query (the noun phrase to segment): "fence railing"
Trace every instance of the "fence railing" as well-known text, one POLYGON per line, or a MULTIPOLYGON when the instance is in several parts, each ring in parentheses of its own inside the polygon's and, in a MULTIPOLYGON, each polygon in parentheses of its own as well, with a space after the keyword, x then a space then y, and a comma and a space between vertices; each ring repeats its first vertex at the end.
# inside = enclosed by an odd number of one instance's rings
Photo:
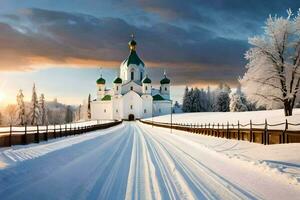
POLYGON ((85 133, 96 130, 108 128, 122 123, 122 121, 100 121, 94 120, 96 121, 81 122, 65 124, 54 125, 38 126, 40 125, 34 126, 18 126, 0 127, 0 147, 5 147, 15 145, 34 143, 38 143, 41 141, 46 141, 50 139, 55 138, 85 133))
POLYGON ((260 143, 266 145, 270 144, 291 143, 300 143, 300 123, 290 123, 286 120, 284 123, 270 124, 268 123, 266 119, 264 123, 252 123, 251 119, 250 122, 246 124, 242 124, 238 122, 237 124, 232 124, 228 122, 226 124, 222 123, 173 123, 159 122, 148 120, 139 120, 144 123, 155 126, 179 130, 185 131, 193 133, 225 138, 230 139, 245 140, 251 142, 260 143), (299 130, 289 129, 292 125, 292 127, 298 127, 299 125, 299 130))

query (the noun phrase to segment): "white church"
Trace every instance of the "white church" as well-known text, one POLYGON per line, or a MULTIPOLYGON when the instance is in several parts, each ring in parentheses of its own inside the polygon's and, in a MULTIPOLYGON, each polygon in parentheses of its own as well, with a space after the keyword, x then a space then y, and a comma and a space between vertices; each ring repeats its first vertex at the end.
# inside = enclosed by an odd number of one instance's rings
POLYGON ((129 120, 133 120, 166 114, 170 114, 172 106, 172 102, 170 98, 170 79, 168 79, 165 72, 162 78, 159 89, 153 89, 150 77, 148 77, 145 64, 138 56, 136 50, 137 43, 132 36, 132 40, 128 43, 130 51, 129 56, 121 63, 120 67, 119 76, 114 79, 112 89, 107 89, 105 80, 102 76, 96 81, 97 87, 97 98, 91 102, 91 119, 129 120))

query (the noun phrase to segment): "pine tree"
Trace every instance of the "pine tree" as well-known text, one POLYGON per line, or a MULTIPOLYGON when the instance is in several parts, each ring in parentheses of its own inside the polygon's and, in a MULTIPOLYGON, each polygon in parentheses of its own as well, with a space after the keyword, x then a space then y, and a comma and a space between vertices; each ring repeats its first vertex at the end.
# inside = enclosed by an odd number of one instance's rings
POLYGON ((91 119, 91 104, 90 106, 91 100, 91 96, 89 93, 88 98, 88 102, 87 109, 87 113, 88 119, 91 119))
POLYGON ((44 94, 41 94, 39 101, 40 115, 40 122, 42 125, 46 125, 48 124, 48 120, 47 111, 45 104, 45 99, 44 94))
POLYGON ((40 116, 39 113, 39 108, 37 96, 36 92, 35 83, 33 86, 32 94, 30 115, 30 122, 31 120, 30 124, 32 125, 36 125, 38 124, 39 116, 40 116))
POLYGON ((183 98, 182 111, 184 112, 188 112, 187 106, 188 102, 188 94, 189 90, 187 86, 186 86, 183 98))
POLYGON ((24 126, 26 122, 26 115, 25 110, 24 97, 22 90, 20 89, 18 94, 17 95, 17 121, 18 125, 24 126))
POLYGON ((225 112, 230 111, 230 105, 229 107, 230 101, 229 93, 231 92, 231 91, 229 86, 225 84, 220 84, 219 88, 215 91, 216 97, 214 105, 214 109, 213 110, 217 112, 225 112))

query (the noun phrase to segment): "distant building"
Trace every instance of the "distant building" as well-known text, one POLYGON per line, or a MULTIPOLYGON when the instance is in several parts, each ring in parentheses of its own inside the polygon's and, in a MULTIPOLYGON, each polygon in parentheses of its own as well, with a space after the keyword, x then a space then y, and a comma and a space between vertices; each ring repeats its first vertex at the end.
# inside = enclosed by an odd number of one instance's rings
POLYGON ((91 102, 91 119, 109 119, 119 120, 121 119, 130 120, 151 117, 153 113, 154 116, 168 114, 171 112, 170 87, 170 79, 168 79, 165 73, 160 83, 160 88, 156 89, 152 88, 152 82, 150 78, 147 74, 146 67, 143 61, 138 56, 136 50, 136 42, 133 37, 129 43, 130 55, 121 63, 119 75, 113 82, 113 88, 109 90, 106 87, 106 82, 102 75, 100 77, 96 82, 97 86, 97 99, 91 102))

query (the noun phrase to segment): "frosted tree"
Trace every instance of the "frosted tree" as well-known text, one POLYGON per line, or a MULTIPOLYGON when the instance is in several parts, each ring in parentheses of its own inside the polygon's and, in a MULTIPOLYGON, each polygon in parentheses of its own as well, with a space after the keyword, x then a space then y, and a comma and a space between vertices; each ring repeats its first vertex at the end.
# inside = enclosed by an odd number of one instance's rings
POLYGON ((68 123, 72 122, 73 120, 73 111, 70 105, 68 105, 66 109, 65 122, 68 123))
POLYGON ((44 94, 41 94, 40 98, 39 99, 39 107, 40 119, 40 123, 43 125, 47 125, 48 123, 48 118, 47 109, 45 103, 45 99, 44 94))
POLYGON ((88 101, 87 110, 87 115, 88 119, 91 119, 91 103, 90 105, 91 101, 91 96, 89 93, 88 97, 88 101))
POLYGON ((30 111, 30 124, 33 125, 37 125, 39 121, 39 117, 40 115, 39 111, 39 107, 36 91, 35 85, 34 83, 32 91, 32 95, 30 111))
POLYGON ((17 106, 16 110, 17 114, 17 124, 23 126, 25 125, 26 121, 25 105, 24 100, 24 96, 22 90, 19 90, 18 94, 17 95, 17 106))
POLYGON ((7 122, 9 125, 13 125, 16 124, 16 119, 17 119, 16 115, 17 113, 17 109, 16 105, 9 104, 9 106, 8 104, 5 110, 5 113, 7 118, 7 122))
POLYGON ((230 98, 229 95, 231 91, 229 86, 225 84, 220 84, 219 88, 215 91, 215 95, 216 95, 215 99, 214 106, 213 110, 219 112, 225 112, 230 111, 229 106, 230 102, 230 98))
POLYGON ((249 39, 249 42, 253 47, 249 49, 244 57, 249 61, 246 66, 247 70, 244 76, 240 81, 243 87, 245 92, 251 101, 256 102, 260 105, 266 105, 273 101, 281 103, 286 116, 291 116, 299 90, 300 82, 300 9, 295 17, 289 9, 287 18, 281 17, 269 17, 266 22, 264 35, 254 37, 249 39))
POLYGON ((247 102, 245 97, 243 93, 238 91, 236 92, 231 95, 230 102, 230 111, 233 112, 240 112, 247 111, 248 109, 247 102))

